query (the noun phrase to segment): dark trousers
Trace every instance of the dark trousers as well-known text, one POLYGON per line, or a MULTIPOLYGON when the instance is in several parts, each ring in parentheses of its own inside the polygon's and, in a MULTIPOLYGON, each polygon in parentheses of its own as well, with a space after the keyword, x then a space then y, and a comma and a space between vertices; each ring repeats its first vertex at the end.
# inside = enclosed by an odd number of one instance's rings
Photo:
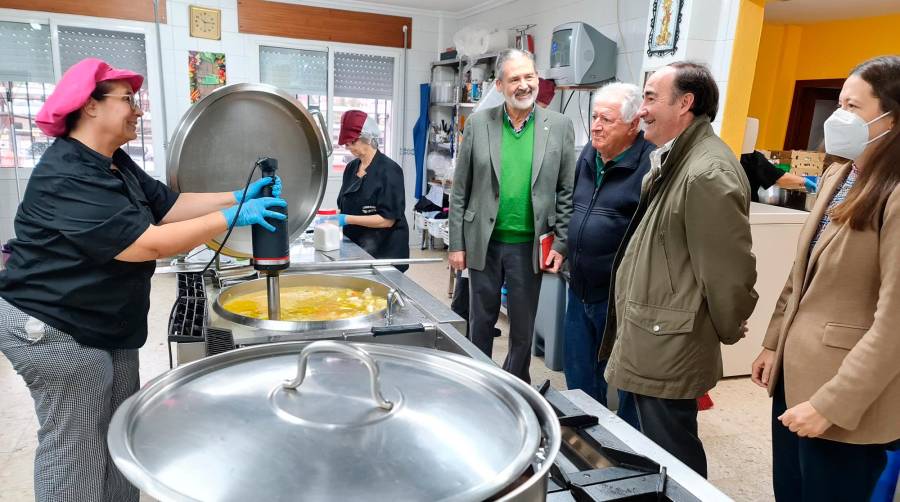
POLYGON ((861 445, 839 442, 818 438, 803 438, 792 432, 776 418, 787 410, 783 382, 779 380, 773 397, 772 418, 773 480, 775 500, 788 502, 868 501, 887 462, 887 445, 861 445))
POLYGON ((698 426, 697 419, 698 409, 696 399, 668 399, 632 394, 636 404, 642 433, 657 444, 703 477, 707 477, 707 462, 704 449, 698 435, 698 426))
POLYGON ((502 284, 506 281, 508 293, 509 350, 502 368, 530 384, 529 371, 534 324, 541 284, 541 274, 533 271, 531 243, 507 244, 491 240, 488 247, 485 267, 482 271, 470 269, 469 337, 475 345, 487 355, 491 357, 495 326, 499 315, 502 284))
MULTIPOLYGON (((597 357, 605 326, 607 307, 607 302, 597 303, 585 303, 569 288, 565 318, 564 371, 568 389, 580 389, 603 405, 607 406, 608 385, 603 375, 607 361, 599 361, 597 357)), ((639 426, 634 399, 629 398, 627 392, 618 390, 618 416, 638 430, 639 426)))
MULTIPOLYGON (((467 328, 466 332, 468 337, 471 330, 468 326, 469 316, 469 304, 470 300, 469 289, 469 278, 463 277, 461 272, 457 272, 450 306, 452 311, 467 321, 467 328)), ((492 334, 495 338, 501 336, 501 330, 495 327, 492 334)))

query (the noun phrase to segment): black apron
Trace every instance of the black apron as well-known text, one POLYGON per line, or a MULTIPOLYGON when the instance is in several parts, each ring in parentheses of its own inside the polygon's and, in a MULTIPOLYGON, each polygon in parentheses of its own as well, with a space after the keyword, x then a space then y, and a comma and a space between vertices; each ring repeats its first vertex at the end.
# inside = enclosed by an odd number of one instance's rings
MULTIPOLYGON (((338 200, 338 206, 342 214, 367 216, 377 215, 396 221, 391 228, 372 228, 355 225, 346 225, 343 230, 345 236, 362 248, 376 259, 402 259, 409 258, 409 232, 405 214, 405 192, 402 168, 381 152, 377 152, 363 178, 357 176, 361 163, 359 159, 352 160, 346 167, 338 200)), ((405 271, 409 265, 398 265, 398 270, 405 271)))

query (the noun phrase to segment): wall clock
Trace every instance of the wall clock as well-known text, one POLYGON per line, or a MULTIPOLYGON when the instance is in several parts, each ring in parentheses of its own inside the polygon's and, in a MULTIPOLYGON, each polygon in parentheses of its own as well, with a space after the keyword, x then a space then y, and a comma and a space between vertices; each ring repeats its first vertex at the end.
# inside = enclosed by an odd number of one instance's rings
POLYGON ((189 24, 191 37, 203 38, 217 40, 221 39, 221 11, 218 9, 190 6, 189 24))

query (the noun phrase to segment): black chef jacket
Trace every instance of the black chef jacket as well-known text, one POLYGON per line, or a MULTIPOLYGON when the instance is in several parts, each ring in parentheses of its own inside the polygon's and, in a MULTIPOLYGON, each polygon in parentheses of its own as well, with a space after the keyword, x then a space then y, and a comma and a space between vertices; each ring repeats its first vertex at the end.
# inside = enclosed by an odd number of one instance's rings
POLYGON ((146 341, 149 304, 150 280, 155 268, 155 261, 132 263, 115 260, 116 256, 130 245, 152 224, 158 223, 175 203, 178 195, 140 169, 123 150, 117 149, 112 158, 105 157, 74 139, 58 138, 47 150, 34 170, 14 222, 16 237, 11 243, 12 253, 6 270, 0 273, 0 296, 27 314, 70 335, 81 344, 105 349, 138 348, 146 341), (111 163, 118 168, 118 172, 111 170, 111 163))
MULTIPOLYGON (((359 158, 354 160, 346 166, 337 205, 344 215, 377 215, 396 221, 391 228, 372 228, 355 225, 346 225, 343 230, 343 234, 375 258, 380 259, 391 258, 404 259, 409 257, 409 233, 405 213, 405 192, 402 168, 378 150, 362 179, 357 176, 361 162, 359 158)), ((406 271, 408 265, 396 266, 400 271, 406 271)))
POLYGON ((751 201, 755 202, 759 202, 758 191, 759 188, 767 189, 774 185, 785 173, 785 172, 773 165, 763 154, 757 151, 747 154, 742 154, 740 158, 740 162, 746 173, 751 189, 751 201))

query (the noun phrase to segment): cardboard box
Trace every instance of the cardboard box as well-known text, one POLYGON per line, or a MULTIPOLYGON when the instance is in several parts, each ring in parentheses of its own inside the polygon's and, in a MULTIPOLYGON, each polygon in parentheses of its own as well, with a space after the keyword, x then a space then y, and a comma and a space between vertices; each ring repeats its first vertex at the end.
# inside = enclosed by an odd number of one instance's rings
POLYGON ((794 150, 790 152, 791 154, 791 173, 801 176, 821 176, 824 166, 825 156, 825 152, 818 152, 798 150, 794 150))

